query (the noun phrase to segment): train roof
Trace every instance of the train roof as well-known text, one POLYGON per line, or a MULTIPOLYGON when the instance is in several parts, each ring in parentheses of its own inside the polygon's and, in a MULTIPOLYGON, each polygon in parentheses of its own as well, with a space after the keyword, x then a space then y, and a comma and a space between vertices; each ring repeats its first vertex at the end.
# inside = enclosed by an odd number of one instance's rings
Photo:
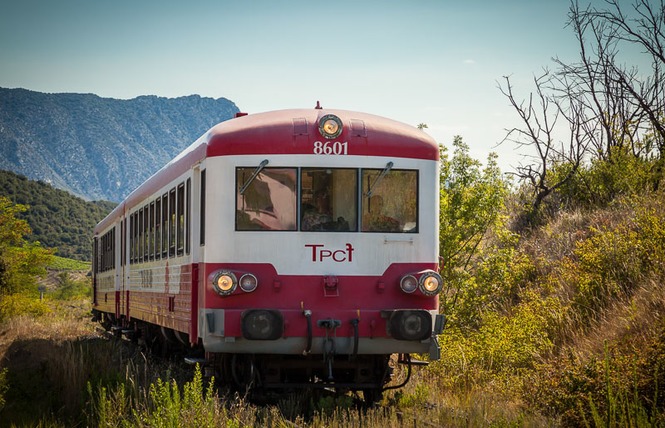
POLYGON ((207 156, 216 156, 240 154, 312 154, 312 141, 317 139, 326 141, 319 132, 319 119, 325 116, 333 115, 339 117, 343 125, 341 134, 332 141, 347 141, 349 155, 377 155, 438 160, 439 153, 438 147, 434 140, 416 127, 382 117, 365 113, 342 110, 318 109, 295 109, 269 112, 244 116, 218 124, 209 131, 207 156))
POLYGON ((165 184, 183 174, 193 166, 207 157, 238 155, 265 154, 313 154, 312 140, 347 142, 347 155, 379 156, 439 160, 439 148, 435 141, 428 135, 416 127, 383 117, 365 113, 344 110, 324 109, 316 109, 295 109, 274 111, 241 116, 220 123, 214 126, 137 188, 104 219, 95 228, 96 234, 107 228, 115 219, 124 212, 126 206, 133 206, 155 192, 165 184), (341 134, 332 140, 324 139, 319 130, 319 119, 332 114, 339 118, 343 124, 341 134))

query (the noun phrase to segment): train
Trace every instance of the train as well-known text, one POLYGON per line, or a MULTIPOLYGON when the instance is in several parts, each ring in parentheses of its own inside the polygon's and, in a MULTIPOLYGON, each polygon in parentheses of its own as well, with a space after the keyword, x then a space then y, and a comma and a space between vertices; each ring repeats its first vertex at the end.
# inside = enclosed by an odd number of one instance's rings
POLYGON ((373 114, 322 108, 318 102, 315 108, 283 110, 252 114, 241 113, 214 126, 132 192, 93 229, 93 317, 111 331, 168 352, 179 345, 190 362, 200 362, 223 382, 247 390, 285 390, 317 388, 362 392, 366 401, 377 401, 391 385, 395 363, 414 365, 440 359, 439 336, 447 319, 439 311, 439 295, 444 284, 439 272, 439 146, 419 128, 373 114), (424 358, 411 358, 411 354, 425 354, 424 358))

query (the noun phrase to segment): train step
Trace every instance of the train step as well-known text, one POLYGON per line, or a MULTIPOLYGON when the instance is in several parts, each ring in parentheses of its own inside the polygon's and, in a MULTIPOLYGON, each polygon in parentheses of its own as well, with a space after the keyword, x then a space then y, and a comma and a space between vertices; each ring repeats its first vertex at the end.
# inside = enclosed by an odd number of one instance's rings
POLYGON ((399 358, 398 363, 407 365, 416 366, 425 366, 429 365, 429 361, 418 360, 412 359, 406 360, 408 359, 403 359, 399 358))
POLYGON ((132 339, 136 335, 137 331, 131 328, 121 327, 123 326, 112 326, 110 330, 111 330, 112 333, 118 337, 122 336, 128 339, 132 339))

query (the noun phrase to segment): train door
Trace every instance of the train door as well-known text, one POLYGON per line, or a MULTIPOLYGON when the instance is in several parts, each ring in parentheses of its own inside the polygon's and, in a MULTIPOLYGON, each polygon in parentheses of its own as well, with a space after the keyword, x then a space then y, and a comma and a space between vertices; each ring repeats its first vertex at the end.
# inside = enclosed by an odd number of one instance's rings
POLYGON ((187 217, 188 227, 187 246, 190 251, 192 267, 191 284, 191 319, 189 335, 191 343, 196 343, 198 339, 199 310, 202 306, 203 292, 198 293, 201 285, 199 279, 203 270, 202 262, 203 260, 203 245, 205 234, 205 169, 200 164, 194 167, 192 176, 191 187, 187 189, 187 217))
POLYGON ((116 306, 115 311, 117 320, 122 313, 123 308, 122 299, 123 292, 122 281, 122 252, 124 240, 124 235, 125 223, 122 219, 119 224, 114 228, 118 233, 114 233, 114 255, 113 253, 114 286, 116 298, 116 306))
POLYGON ((116 319, 121 319, 119 318, 124 312, 124 261, 126 226, 126 222, 124 218, 121 218, 119 225, 119 232, 116 239, 116 247, 118 250, 115 254, 115 277, 114 279, 117 299, 116 306, 116 319))

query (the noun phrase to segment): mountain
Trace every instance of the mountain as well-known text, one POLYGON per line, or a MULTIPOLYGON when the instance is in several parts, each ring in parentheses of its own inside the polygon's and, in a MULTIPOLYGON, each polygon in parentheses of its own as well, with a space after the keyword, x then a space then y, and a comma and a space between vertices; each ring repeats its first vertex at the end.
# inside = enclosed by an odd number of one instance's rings
POLYGON ((234 103, 224 98, 214 99, 194 95, 176 98, 165 98, 154 96, 142 96, 129 100, 104 98, 91 94, 49 94, 20 89, 0 88, 0 169, 13 171, 29 178, 46 182, 88 200, 120 201, 146 179, 215 124, 231 118, 239 111, 234 103))
POLYGON ((32 234, 25 237, 29 241, 38 241, 46 248, 57 248, 57 255, 64 257, 87 261, 91 260, 91 239, 93 227, 113 209, 116 204, 108 201, 99 201, 89 202, 41 181, 33 181, 12 172, 0 170, 0 195, 8 198, 14 203, 28 205, 28 210, 19 216, 25 219, 32 229, 32 234))

